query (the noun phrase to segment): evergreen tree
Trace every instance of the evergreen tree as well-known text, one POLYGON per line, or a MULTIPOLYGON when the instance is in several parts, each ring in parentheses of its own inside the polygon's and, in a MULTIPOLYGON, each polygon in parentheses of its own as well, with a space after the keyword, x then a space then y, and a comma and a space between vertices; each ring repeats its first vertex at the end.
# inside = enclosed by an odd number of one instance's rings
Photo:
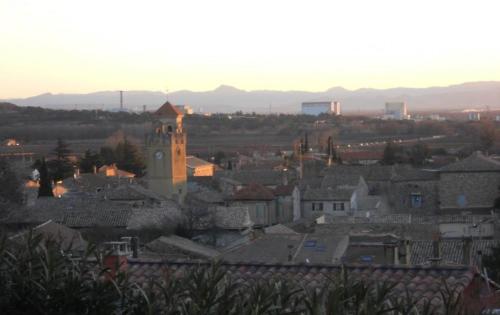
POLYGON ((479 142, 481 145, 481 149, 488 153, 488 152, 496 141, 497 140, 496 129, 492 122, 491 121, 487 121, 482 123, 479 131, 479 142))
POLYGON ((415 166, 419 166, 423 165, 425 161, 430 155, 430 151, 427 145, 423 143, 420 142, 411 147, 409 154, 411 163, 415 166))
POLYGON ((60 138, 57 140, 57 144, 53 151, 54 155, 55 155, 56 159, 50 160, 47 164, 51 174, 51 177, 55 180, 62 180, 72 175, 73 171, 73 165, 69 160, 69 156, 71 152, 68 147, 70 146, 60 138))
POLYGON ((94 168, 95 167, 99 168, 103 165, 102 158, 100 154, 99 153, 95 153, 90 150, 86 150, 84 155, 81 159, 79 163, 79 166, 82 173, 89 173, 93 172, 94 168))
POLYGON ((114 148, 107 146, 103 146, 105 147, 101 147, 99 155, 100 155, 102 163, 108 165, 115 163, 116 163, 116 159, 115 152, 114 148))
POLYGON ((41 164, 41 166, 39 170, 40 174, 40 180, 39 184, 38 197, 53 197, 53 194, 51 181, 47 166, 45 159, 42 159, 41 164))
POLYGON ((132 172, 137 175, 142 175, 145 166, 142 157, 139 152, 136 146, 130 142, 125 138, 123 142, 119 142, 114 151, 115 161, 118 168, 127 171, 132 172))
POLYGON ((390 142, 388 142, 385 148, 383 153, 382 164, 387 165, 392 165, 396 163, 396 149, 392 143, 390 142))

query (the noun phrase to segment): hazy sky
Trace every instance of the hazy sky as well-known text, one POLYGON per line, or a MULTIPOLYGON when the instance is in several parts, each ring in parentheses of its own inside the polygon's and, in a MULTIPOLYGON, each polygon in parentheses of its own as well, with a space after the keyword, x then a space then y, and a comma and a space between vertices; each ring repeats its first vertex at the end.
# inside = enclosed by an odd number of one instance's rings
POLYGON ((415 1, 354 0, 334 1, 226 0, 131 1, 93 0, 78 1, 66 0, 0 0, 0 98, 24 97, 47 92, 62 93, 107 90, 177 90, 181 89, 210 90, 223 83, 245 89, 296 89, 318 91, 334 86, 350 88, 370 87, 379 88, 402 86, 419 87, 485 80, 500 80, 500 1, 419 0, 415 1))

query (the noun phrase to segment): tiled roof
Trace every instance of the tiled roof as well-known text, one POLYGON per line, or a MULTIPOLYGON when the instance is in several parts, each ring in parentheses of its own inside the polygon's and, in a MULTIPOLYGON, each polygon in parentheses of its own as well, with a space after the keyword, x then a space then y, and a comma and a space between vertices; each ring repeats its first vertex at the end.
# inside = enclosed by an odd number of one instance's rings
POLYGON ((370 160, 381 160, 383 157, 383 151, 374 151, 370 150, 372 151, 353 151, 339 152, 339 154, 340 158, 344 161, 349 161, 370 160))
MULTIPOLYGON (((440 264, 453 265, 463 265, 463 240, 441 240, 441 259, 440 264)), ((433 240, 417 240, 412 242, 411 249, 411 263, 415 265, 429 265, 430 263, 429 258, 433 257, 433 240)), ((500 241, 496 240, 472 240, 471 252, 472 262, 474 266, 480 266, 480 257, 477 251, 481 251, 483 255, 487 255, 491 252, 489 248, 499 245, 500 241)))
MULTIPOLYGON (((440 290, 445 291, 446 287, 456 289, 461 291, 469 285, 477 274, 472 268, 458 267, 415 267, 393 266, 365 266, 349 265, 345 266, 318 264, 273 264, 251 263, 221 263, 220 268, 232 279, 237 282, 253 283, 262 280, 283 280, 295 282, 306 288, 317 288, 341 276, 346 272, 350 279, 355 281, 386 282, 394 284, 391 293, 397 296, 403 296, 408 292, 412 298, 440 299, 440 290)), ((182 277, 187 274, 193 269, 202 266, 209 266, 209 263, 196 261, 187 262, 175 261, 136 260, 130 259, 128 263, 128 270, 131 282, 143 283, 152 279, 158 279, 164 277, 182 277)))
POLYGON ((334 189, 340 186, 355 187, 359 184, 361 176, 355 173, 348 173, 340 174, 342 173, 332 174, 331 173, 326 175, 323 179, 321 184, 321 188, 330 188, 334 189))
POLYGON ((459 172, 476 171, 480 172, 485 171, 491 171, 500 172, 500 162, 494 160, 484 156, 481 152, 477 151, 470 156, 464 159, 454 163, 448 165, 441 168, 439 172, 459 172))
POLYGON ((492 219, 491 215, 438 215, 422 215, 400 214, 392 214, 388 215, 382 215, 366 217, 367 216, 352 216, 348 217, 340 216, 326 216, 327 223, 355 223, 359 224, 363 223, 370 224, 413 224, 436 225, 442 223, 455 223, 474 224, 485 220, 492 219))
POLYGON ((339 189, 321 188, 319 189, 307 189, 303 195, 302 200, 311 201, 321 201, 321 200, 325 201, 346 200, 350 200, 351 197, 354 191, 352 188, 348 189, 339 189))
POLYGON ((165 117, 170 118, 168 117, 172 117, 174 118, 179 116, 183 116, 183 114, 178 108, 174 106, 169 102, 168 101, 160 107, 154 114, 156 116, 165 117))
POLYGON ((135 229, 143 227, 166 224, 169 223, 174 225, 179 221, 180 211, 174 202, 169 202, 165 205, 161 207, 144 208, 146 207, 136 208, 127 204, 121 204, 109 201, 96 199, 74 200, 67 200, 55 198, 44 198, 43 202, 39 199, 33 207, 25 207, 12 212, 4 222, 14 224, 38 224, 50 220, 74 228, 109 227, 135 229))
POLYGON ((194 168, 204 166, 214 166, 214 164, 196 157, 194 156, 187 156, 186 159, 186 164, 188 168, 194 168))
POLYGON ((223 203, 224 201, 224 196, 219 192, 212 189, 204 188, 200 189, 196 191, 188 193, 186 199, 188 203, 191 199, 194 199, 207 204, 214 204, 223 203))
POLYGON ((254 225, 250 218, 249 212, 247 207, 235 207, 237 206, 227 207, 217 206, 215 209, 215 225, 220 228, 227 229, 245 229, 254 225))
POLYGON ((297 233, 280 234, 266 234, 240 246, 234 247, 230 250, 222 253, 220 260, 234 262, 283 263, 289 262, 306 263, 319 263, 330 264, 340 262, 343 251, 337 252, 338 245, 344 239, 342 237, 327 235, 299 234, 297 233))
POLYGON ((283 180, 283 172, 279 171, 269 170, 244 170, 240 171, 230 171, 222 172, 216 176, 222 178, 228 178, 233 180, 244 185, 248 185, 252 183, 257 183, 266 186, 274 186, 282 184, 283 180))
POLYGON ((275 196, 272 190, 260 184, 255 183, 251 183, 250 185, 241 189, 234 193, 232 197, 233 200, 243 201, 248 200, 274 200, 275 196))
POLYGON ((291 184, 287 185, 281 185, 277 186, 274 190, 274 194, 277 196, 288 196, 292 195, 295 185, 291 184))
POLYGON ((395 170, 395 173, 391 180, 396 182, 401 181, 426 181, 437 180, 439 175, 436 171, 429 171, 417 169, 410 167, 400 167, 395 170))
MULTIPOLYGON (((61 248, 65 250, 80 251, 85 251, 87 247, 87 243, 81 236, 80 232, 49 220, 42 224, 33 228, 33 235, 42 235, 44 239, 50 239, 55 241, 60 242, 61 248)), ((29 233, 27 232, 18 234, 8 239, 15 241, 22 239, 29 233)))
POLYGON ((264 228, 264 232, 267 234, 299 234, 292 229, 282 224, 277 224, 275 225, 274 225, 267 227, 264 228))
POLYGON ((168 236, 162 236, 145 245, 149 249, 156 253, 161 254, 168 257, 172 253, 171 248, 174 248, 189 255, 194 255, 200 257, 209 258, 213 258, 217 257, 220 253, 218 251, 194 242, 188 239, 174 235, 168 236))

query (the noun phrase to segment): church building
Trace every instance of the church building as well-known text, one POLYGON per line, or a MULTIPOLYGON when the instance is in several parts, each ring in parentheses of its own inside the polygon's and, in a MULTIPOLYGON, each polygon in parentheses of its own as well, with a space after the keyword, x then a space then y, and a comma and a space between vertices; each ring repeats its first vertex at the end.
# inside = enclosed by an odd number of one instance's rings
POLYGON ((186 133, 184 132, 182 123, 183 115, 181 111, 167 101, 154 114, 155 120, 152 125, 152 129, 146 139, 147 184, 149 189, 167 198, 176 200, 183 203, 187 190, 186 151, 186 133))

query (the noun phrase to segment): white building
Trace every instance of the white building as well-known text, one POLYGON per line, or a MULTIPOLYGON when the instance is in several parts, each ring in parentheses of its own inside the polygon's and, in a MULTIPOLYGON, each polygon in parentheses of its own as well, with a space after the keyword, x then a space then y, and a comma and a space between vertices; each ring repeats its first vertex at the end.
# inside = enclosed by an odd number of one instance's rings
POLYGON ((409 115, 407 113, 407 107, 406 102, 386 102, 385 105, 385 111, 384 118, 387 119, 393 119, 398 120, 409 119, 409 115))
POLYGON ((303 102, 302 105, 302 114, 318 116, 318 115, 326 113, 327 114, 340 115, 341 111, 340 110, 340 102, 336 101, 320 101, 318 102, 303 102))
POLYGON ((480 121, 480 113, 478 112, 469 112, 468 115, 468 120, 471 121, 480 121))

